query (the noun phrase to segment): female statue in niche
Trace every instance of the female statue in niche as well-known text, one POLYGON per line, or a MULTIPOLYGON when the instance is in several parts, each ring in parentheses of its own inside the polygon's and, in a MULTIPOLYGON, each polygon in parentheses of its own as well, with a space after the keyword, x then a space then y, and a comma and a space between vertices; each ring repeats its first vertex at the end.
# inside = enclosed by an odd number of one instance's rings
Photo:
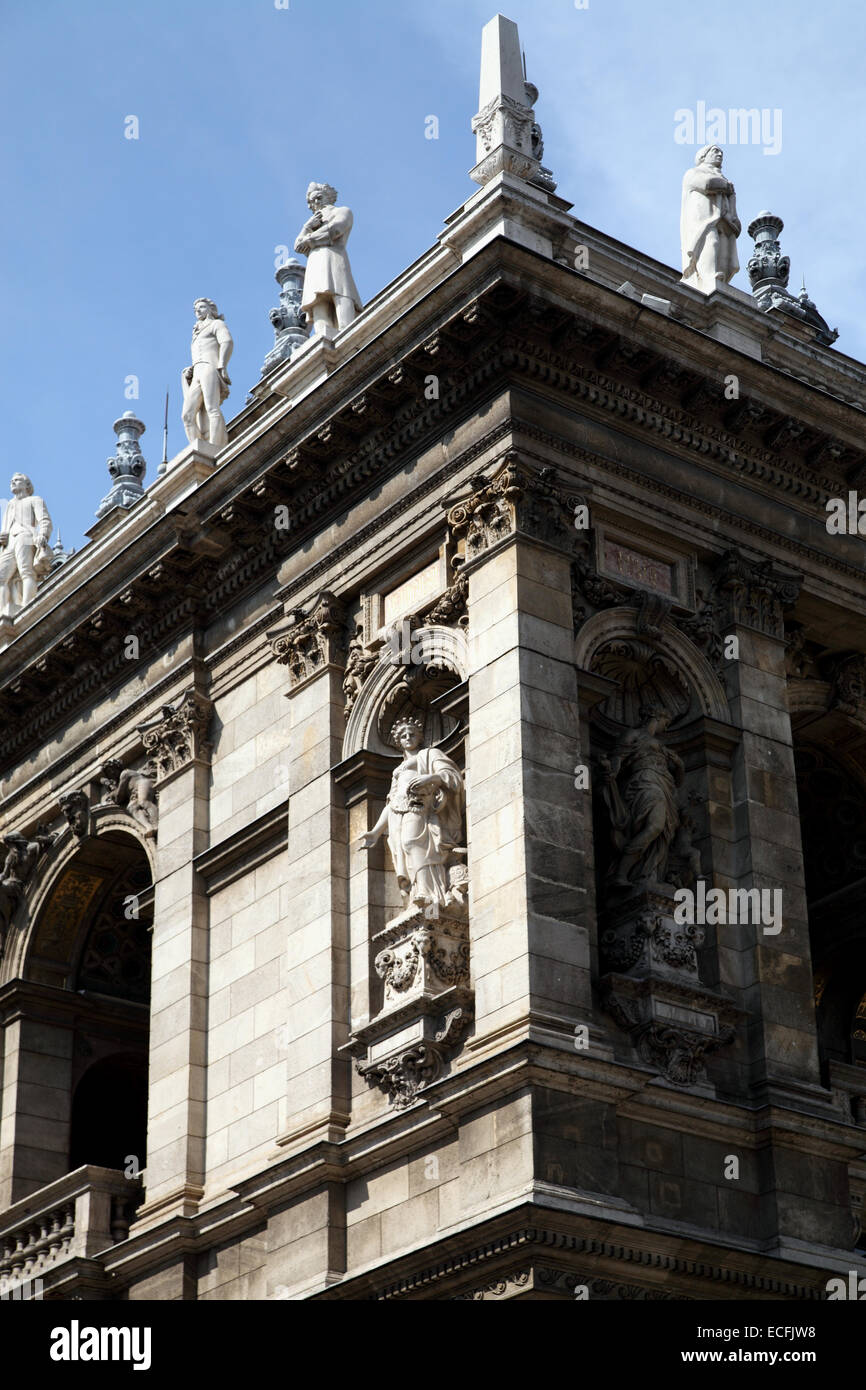
POLYGON ((397 719, 391 730, 390 741, 403 752, 403 759, 393 773, 386 805, 375 826, 358 840, 358 847, 371 849, 385 831, 399 885, 406 907, 435 907, 433 915, 438 915, 438 909, 463 901, 460 889, 452 885, 449 870, 455 855, 466 854, 461 844, 465 795, 463 777, 457 765, 441 749, 423 747, 423 724, 413 716, 397 719))
POLYGON ((671 844, 681 822, 675 790, 682 783, 684 771, 681 759, 660 738, 671 722, 671 711, 643 705, 640 712, 641 726, 623 733, 610 757, 599 757, 599 764, 605 776, 603 793, 611 818, 613 844, 619 855, 611 867, 611 887, 630 888, 646 882, 664 880, 671 844))

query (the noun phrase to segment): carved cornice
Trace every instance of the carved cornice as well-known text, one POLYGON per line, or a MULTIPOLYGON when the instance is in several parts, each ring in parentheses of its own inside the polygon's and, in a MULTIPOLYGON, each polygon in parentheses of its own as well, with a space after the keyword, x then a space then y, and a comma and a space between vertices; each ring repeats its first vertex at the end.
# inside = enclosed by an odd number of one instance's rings
POLYGON ((558 1297, 575 1298, 578 1288, 584 1288, 592 1301, 689 1301, 688 1296, 656 1287, 646 1287, 534 1261, 529 1265, 504 1273, 500 1277, 453 1296, 452 1301, 494 1301, 511 1298, 532 1290, 552 1299, 558 1297))
MULTIPOLYGON (((0 696, 0 757, 7 763, 107 688, 118 687, 130 670, 121 642, 132 612, 143 650, 151 651, 197 624, 205 625, 231 602, 275 572, 281 559, 372 480, 393 474, 454 411, 464 411, 471 399, 498 377, 543 380, 588 411, 657 432, 670 447, 698 458, 724 477, 734 470, 818 509, 839 490, 842 467, 833 478, 815 474, 814 467, 742 440, 718 425, 696 420, 677 406, 623 384, 545 344, 501 330, 514 321, 527 294, 486 261, 480 272, 450 301, 446 316, 424 324, 399 365, 379 359, 381 370, 287 450, 277 445, 257 476, 246 481, 237 497, 228 496, 188 534, 173 524, 174 548, 154 557, 148 572, 133 573, 124 590, 102 603, 103 633, 96 633, 93 613, 71 634, 16 674, 0 696), (470 341, 473 349, 460 370, 443 379, 440 400, 429 402, 411 385, 419 372, 430 368, 425 348, 434 332, 462 353, 470 341), (273 497, 290 500, 291 525, 286 532, 273 527, 273 497), (240 546, 230 512, 245 507, 245 528, 255 543, 240 546), (378 405, 387 405, 385 425, 369 428, 381 415, 378 405), (334 446, 339 433, 350 443, 348 448, 334 446), (353 450, 350 441, 365 435, 353 450)), ((849 445, 819 438, 811 428, 801 441, 809 459, 853 455, 849 445)), ((594 325, 575 321, 576 352, 591 353, 594 325)), ((825 569, 853 575, 853 567, 822 557, 825 569)), ((768 410, 764 427, 771 429, 784 412, 768 410)), ((610 472, 627 478, 634 472, 611 463, 610 472)), ((694 498, 686 498, 692 510, 713 512, 694 498)), ((533 333, 545 332, 544 318, 533 317, 533 333)), ((663 364, 653 378, 667 384, 663 364)), ((794 542, 778 537, 778 543, 796 551, 794 542)), ((639 478, 649 488, 658 490, 653 480, 639 478)), ((162 545, 168 538, 163 526, 158 533, 162 545)), ((740 528, 759 533, 746 521, 740 528)), ((719 413, 730 407, 720 399, 719 413)))
MULTIPOLYGON (((373 1301, 388 1301, 406 1297, 441 1280, 454 1281, 471 1270, 483 1271, 485 1265, 498 1267, 511 1255, 510 1268, 522 1268, 535 1253, 555 1248, 559 1253, 557 1263, 574 1256, 626 1264, 630 1285, 640 1269, 660 1271, 662 1277, 680 1279, 694 1289, 700 1283, 702 1297, 713 1298, 715 1285, 796 1300, 821 1300, 826 1298, 826 1271, 820 1271, 820 1284, 810 1285, 802 1280, 757 1273, 743 1267, 742 1256, 733 1264, 723 1263, 717 1251, 675 1255, 659 1249, 643 1249, 625 1240, 610 1241, 591 1236, 570 1235, 559 1229, 532 1226, 517 1229, 424 1267, 371 1294, 373 1301), (512 1257, 519 1251, 519 1264, 512 1257)), ((499 1277, 498 1272, 483 1282, 490 1282, 499 1277)), ((339 1291, 333 1290, 329 1297, 339 1297, 339 1291)), ((647 1287, 659 1287, 651 1281, 647 1287)))
MULTIPOLYGON (((553 435, 533 423, 514 418, 512 422, 513 433, 520 436, 522 452, 538 461, 540 466, 549 465, 549 459, 532 453, 523 442, 529 440, 580 465, 583 470, 598 469, 601 463, 606 477, 615 477, 629 486, 688 507, 691 527, 702 534, 711 550, 718 546, 720 521, 738 535, 755 537, 757 548, 787 551, 796 556, 807 557, 822 569, 822 584, 838 591, 840 603, 849 608, 852 598, 863 597, 863 572, 861 568, 752 521, 748 518, 719 506, 717 502, 705 501, 680 487, 671 486, 609 456, 590 452, 558 435, 553 435), (857 588, 844 587, 829 578, 829 574, 838 574, 855 581, 857 588)), ((667 507, 641 497, 641 509, 654 514, 655 524, 662 532, 670 527, 670 515, 667 507)))
POLYGON ((636 386, 622 382, 588 366, 581 366, 574 357, 508 332, 502 339, 508 369, 551 384, 599 414, 615 414, 619 419, 661 435, 670 444, 700 456, 783 489, 787 498, 796 497, 815 504, 823 515, 827 497, 836 496, 841 485, 841 475, 821 475, 805 463, 800 464, 765 447, 750 443, 723 426, 724 410, 729 406, 718 389, 715 393, 719 400, 716 420, 699 417, 636 386))
POLYGON ((208 759, 210 752, 209 730, 213 709, 211 702, 196 690, 187 690, 175 706, 167 705, 156 719, 138 727, 143 745, 153 764, 158 778, 162 780, 197 760, 208 759))
POLYGON ((346 615, 344 604, 331 592, 326 590, 321 592, 307 613, 297 609, 290 609, 285 622, 267 634, 273 655, 279 663, 288 666, 290 688, 295 689, 303 682, 330 666, 344 667, 346 656, 345 623, 346 615))

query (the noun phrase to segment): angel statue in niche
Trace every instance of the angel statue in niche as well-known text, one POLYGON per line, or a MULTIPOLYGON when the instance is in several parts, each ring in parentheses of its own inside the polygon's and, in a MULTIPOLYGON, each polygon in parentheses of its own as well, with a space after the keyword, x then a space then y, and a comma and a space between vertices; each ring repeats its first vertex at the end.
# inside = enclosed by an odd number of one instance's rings
POLYGON ((371 849, 385 832, 406 912, 422 909, 425 916, 438 917, 440 908, 462 906, 466 873, 458 858, 467 854, 462 839, 465 790, 462 772, 447 754, 435 747, 423 747, 424 737, 422 721, 410 716, 399 718, 391 728, 390 741, 404 754, 401 762, 394 771, 386 804, 374 827, 357 840, 358 848, 371 849))

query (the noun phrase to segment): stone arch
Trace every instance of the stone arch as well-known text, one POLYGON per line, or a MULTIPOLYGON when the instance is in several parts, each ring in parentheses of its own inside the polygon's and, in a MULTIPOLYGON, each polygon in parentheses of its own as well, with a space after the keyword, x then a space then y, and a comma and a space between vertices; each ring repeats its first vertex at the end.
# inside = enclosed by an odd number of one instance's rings
POLYGON ((696 700, 701 714, 726 724, 731 722, 727 699, 722 683, 696 645, 668 619, 649 633, 640 630, 638 609, 621 606, 599 612, 583 624, 575 640, 575 662, 579 670, 597 670, 601 659, 605 653, 637 644, 655 657, 670 673, 672 677, 686 683, 696 700))
POLYGON ((27 918, 12 928, 15 938, 6 960, 5 1023, 14 1020, 17 1044, 4 1076, 9 1114, 14 1120, 0 1141, 8 1190, 12 1201, 32 1190, 34 1162, 44 1183, 64 1177, 84 1148, 102 1153, 106 1134, 113 1131, 120 1147, 133 1132, 139 1149, 146 1129, 146 1095, 140 1080, 147 1074, 150 1012, 150 923, 153 895, 152 856, 136 825, 117 807, 97 808, 91 832, 79 840, 68 827, 48 852, 39 878, 18 911, 27 918), (117 1058, 133 1059, 136 1081, 134 1125, 129 1123, 129 1107, 81 1106, 76 1141, 72 1146, 73 1103, 83 1076, 95 1063, 103 1064, 102 1075, 120 1075, 117 1058), (33 1115, 27 1088, 34 1074, 40 1075, 46 1094, 38 1115, 33 1115), (85 1131, 89 1116, 98 1130, 90 1137, 85 1131))
MULTIPOLYGON (((51 850, 37 866, 27 893, 26 905, 19 908, 18 917, 26 913, 26 921, 12 924, 4 960, 0 969, 0 981, 17 977, 28 978, 28 963, 32 958, 40 926, 44 921, 45 910, 73 864, 91 842, 101 842, 106 846, 114 846, 129 840, 145 857, 152 883, 156 869, 156 845, 153 836, 148 836, 132 816, 116 806, 104 805, 92 808, 89 835, 83 840, 78 839, 69 827, 64 828, 51 850)), ((70 907, 77 901, 84 904, 85 910, 93 903, 82 886, 79 894, 70 893, 70 907)), ((112 851, 108 849, 103 857, 109 868, 112 851)))
MULTIPOLYGON (((347 722, 342 752, 343 760, 363 750, 394 757, 395 751, 382 735, 382 711, 391 708, 394 718, 413 704, 420 709, 428 703, 427 697, 437 681, 445 686, 466 680, 468 673, 468 644, 464 630, 438 625, 431 625, 411 630, 411 662, 404 665, 390 664, 387 647, 382 649, 379 661, 364 683, 347 722), (452 679, 448 682, 443 673, 448 673, 452 679)), ((441 716, 429 716, 435 726, 426 731, 430 742, 438 742, 451 731, 441 716)))

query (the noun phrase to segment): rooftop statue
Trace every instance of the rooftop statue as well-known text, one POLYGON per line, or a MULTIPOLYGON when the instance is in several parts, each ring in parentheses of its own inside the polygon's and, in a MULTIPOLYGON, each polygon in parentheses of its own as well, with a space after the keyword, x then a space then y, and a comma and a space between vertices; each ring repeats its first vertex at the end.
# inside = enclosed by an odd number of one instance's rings
POLYGON ((182 418, 189 443, 204 439, 220 449, 227 443, 226 426, 220 407, 228 397, 231 383, 226 370, 233 348, 233 339, 213 300, 201 298, 194 302, 196 321, 193 330, 191 349, 192 365, 185 368, 182 374, 183 405, 182 418))
POLYGON ((17 472, 11 479, 12 499, 4 505, 0 535, 0 613, 12 616, 36 597, 38 581, 47 575, 55 558, 48 545, 52 530, 52 523, 44 500, 35 494, 30 478, 17 472))
POLYGON ((694 166, 686 172, 683 180, 681 214, 682 281, 707 294, 712 293, 722 283, 728 283, 739 270, 736 241, 742 227, 737 215, 734 185, 721 173, 723 153, 717 145, 708 145, 698 152, 694 166))
POLYGON ((312 182, 307 189, 307 203, 312 213, 303 226, 294 244, 295 251, 308 257, 303 289, 301 308, 313 325, 313 334, 332 338, 339 330, 348 326, 363 306, 354 281, 345 246, 353 225, 353 215, 349 208, 336 206, 337 192, 330 184, 312 182))

